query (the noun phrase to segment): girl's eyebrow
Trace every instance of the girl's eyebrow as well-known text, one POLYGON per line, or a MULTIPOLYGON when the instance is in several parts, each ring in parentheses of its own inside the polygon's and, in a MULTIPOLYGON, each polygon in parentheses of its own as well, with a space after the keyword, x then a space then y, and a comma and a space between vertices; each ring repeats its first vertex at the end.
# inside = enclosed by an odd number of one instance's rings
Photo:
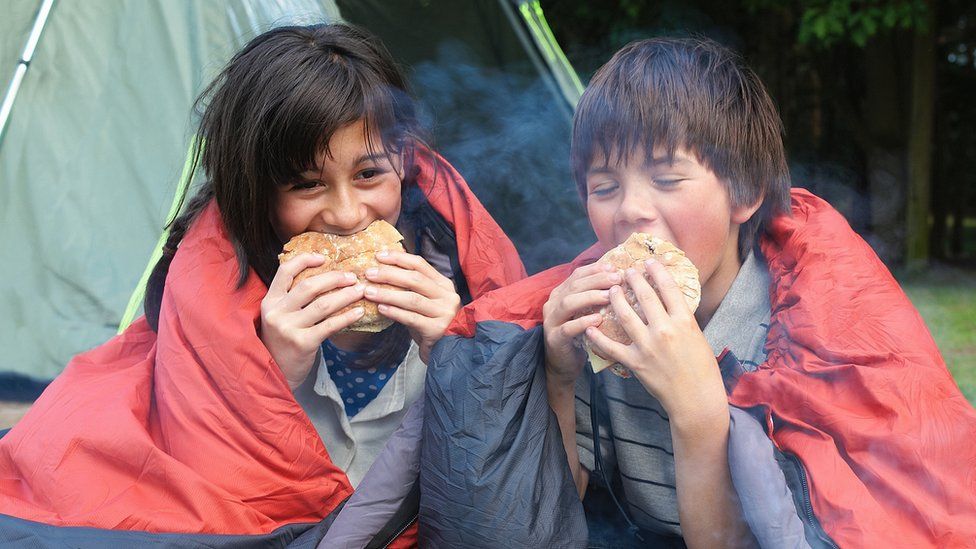
POLYGON ((358 165, 368 161, 378 162, 379 161, 387 158, 387 155, 384 153, 375 152, 371 153, 364 154, 357 158, 354 164, 358 165))

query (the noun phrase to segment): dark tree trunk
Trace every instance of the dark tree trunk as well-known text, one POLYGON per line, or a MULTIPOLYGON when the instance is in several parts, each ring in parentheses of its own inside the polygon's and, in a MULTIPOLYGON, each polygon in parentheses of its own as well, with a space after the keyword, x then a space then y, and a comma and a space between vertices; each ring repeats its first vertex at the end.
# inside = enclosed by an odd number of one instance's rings
MULTIPOLYGON (((908 164, 909 178, 906 219, 906 264, 911 268, 920 268, 927 265, 929 258, 929 223, 932 165, 932 147, 934 116, 935 78, 935 44, 930 23, 915 30, 913 42, 912 67, 912 101, 910 127, 908 134, 908 164)), ((934 2, 929 2, 930 14, 934 7, 934 2)))
POLYGON ((898 36, 881 34, 869 41, 865 48, 865 92, 862 106, 868 141, 865 152, 868 187, 870 192, 871 216, 871 233, 869 240, 881 258, 888 264, 899 263, 903 259, 905 236, 905 206, 907 186, 907 174, 905 136, 906 78, 900 71, 900 52, 898 36))

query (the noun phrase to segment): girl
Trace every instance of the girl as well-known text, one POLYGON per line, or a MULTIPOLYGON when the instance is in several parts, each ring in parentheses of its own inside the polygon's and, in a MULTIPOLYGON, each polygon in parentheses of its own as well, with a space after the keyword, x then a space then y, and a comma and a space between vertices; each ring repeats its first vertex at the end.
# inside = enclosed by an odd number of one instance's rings
POLYGON ((259 535, 260 542, 286 542, 302 532, 321 538, 332 514, 361 479, 422 388, 428 355, 463 302, 525 276, 513 246, 452 168, 425 145, 403 78, 386 49, 364 31, 343 25, 277 28, 254 39, 237 55, 198 100, 204 108, 197 156, 208 178, 174 226, 146 290, 146 317, 107 344, 75 358, 17 427, 0 441, 0 511, 32 523, 1 516, 27 536, 48 536, 38 524, 95 527, 99 541, 123 545, 155 542, 118 529, 184 533, 187 542, 204 543, 195 533, 259 535), (305 231, 352 235, 379 218, 398 226, 408 253, 389 252, 361 285, 346 272, 328 272, 291 285, 299 271, 322 264, 323 257, 311 254, 278 266, 277 256, 286 240, 305 231), (342 333, 363 311, 338 311, 364 297, 396 324, 379 334, 342 333))

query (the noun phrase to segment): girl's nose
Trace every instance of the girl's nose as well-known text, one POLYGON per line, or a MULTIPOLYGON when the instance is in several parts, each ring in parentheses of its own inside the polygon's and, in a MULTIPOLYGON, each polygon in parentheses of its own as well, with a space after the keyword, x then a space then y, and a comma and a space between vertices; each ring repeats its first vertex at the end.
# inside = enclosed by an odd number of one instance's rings
POLYGON ((324 207, 322 214, 324 222, 331 228, 331 232, 339 234, 351 234, 364 228, 362 226, 364 217, 362 203, 353 192, 344 191, 344 192, 335 193, 324 207))

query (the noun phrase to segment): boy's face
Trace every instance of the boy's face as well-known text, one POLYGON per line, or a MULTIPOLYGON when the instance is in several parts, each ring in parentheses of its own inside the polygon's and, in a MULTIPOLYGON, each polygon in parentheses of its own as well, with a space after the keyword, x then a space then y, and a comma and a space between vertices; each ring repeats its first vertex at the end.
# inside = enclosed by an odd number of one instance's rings
POLYGON ((716 300, 720 302, 738 271, 740 264, 737 251, 739 226, 747 220, 758 207, 732 206, 727 188, 711 170, 701 164, 693 153, 679 149, 670 163, 664 151, 656 150, 650 159, 640 151, 614 165, 607 165, 602 155, 597 154, 587 173, 586 186, 588 216, 600 243, 607 249, 618 245, 634 232, 645 232, 669 240, 682 249, 699 270, 703 293, 703 307, 716 300))

